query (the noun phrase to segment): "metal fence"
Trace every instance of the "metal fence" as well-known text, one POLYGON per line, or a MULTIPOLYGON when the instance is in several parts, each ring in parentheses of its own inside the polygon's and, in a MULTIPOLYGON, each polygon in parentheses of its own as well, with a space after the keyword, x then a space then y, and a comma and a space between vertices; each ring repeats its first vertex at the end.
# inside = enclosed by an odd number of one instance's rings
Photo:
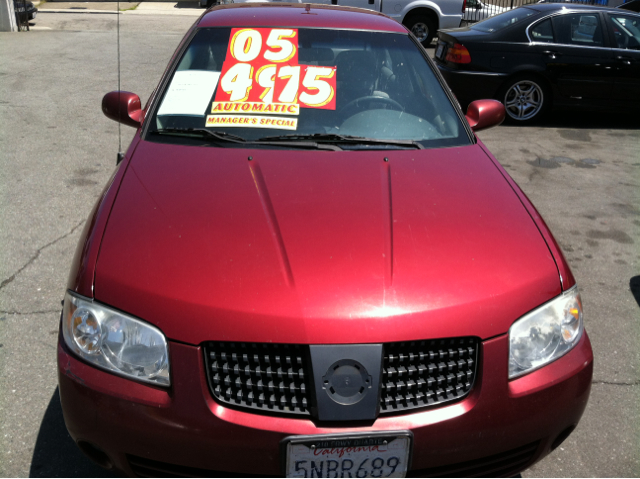
POLYGON ((13 0, 13 7, 16 13, 16 22, 19 31, 29 31, 29 7, 33 10, 33 3, 26 0, 13 0))
MULTIPOLYGON (((474 23, 504 12, 521 6, 535 3, 539 3, 539 0, 467 0, 465 12, 463 15, 463 24, 474 23)), ((624 2, 621 0, 544 0, 545 3, 573 3, 589 5, 610 6, 614 6, 624 2)))

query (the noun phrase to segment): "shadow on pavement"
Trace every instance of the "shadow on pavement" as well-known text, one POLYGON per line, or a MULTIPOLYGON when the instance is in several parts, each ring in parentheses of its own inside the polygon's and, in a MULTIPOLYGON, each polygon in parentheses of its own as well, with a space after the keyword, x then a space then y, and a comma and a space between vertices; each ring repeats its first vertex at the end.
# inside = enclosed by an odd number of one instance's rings
POLYGON ((61 407, 58 388, 56 388, 44 415, 36 441, 29 474, 30 477, 118 477, 95 465, 81 453, 70 436, 66 428, 61 407))
POLYGON ((630 279, 629 285, 630 289, 630 290, 639 306, 640 306, 640 276, 635 276, 630 279))
POLYGON ((530 126, 539 127, 587 129, 611 129, 634 130, 640 130, 640 118, 630 112, 623 113, 617 112, 590 111, 582 110, 559 110, 548 113, 546 117, 540 121, 530 126))

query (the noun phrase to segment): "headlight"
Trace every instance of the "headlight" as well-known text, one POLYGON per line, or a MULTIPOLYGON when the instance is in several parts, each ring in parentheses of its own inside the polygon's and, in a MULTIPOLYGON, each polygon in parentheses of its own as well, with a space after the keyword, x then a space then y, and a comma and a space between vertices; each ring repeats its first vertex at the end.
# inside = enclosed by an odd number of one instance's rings
POLYGON ((96 366, 126 377, 163 386, 170 386, 168 348, 166 339, 160 330, 144 322, 95 302, 66 292, 62 322, 63 337, 68 347, 76 354, 86 361, 96 366))
POLYGON ((524 316, 513 324, 509 331, 510 352, 509 357, 509 379, 524 375, 557 359, 567 353, 578 343, 583 331, 582 306, 577 286, 575 286, 551 301, 524 316))

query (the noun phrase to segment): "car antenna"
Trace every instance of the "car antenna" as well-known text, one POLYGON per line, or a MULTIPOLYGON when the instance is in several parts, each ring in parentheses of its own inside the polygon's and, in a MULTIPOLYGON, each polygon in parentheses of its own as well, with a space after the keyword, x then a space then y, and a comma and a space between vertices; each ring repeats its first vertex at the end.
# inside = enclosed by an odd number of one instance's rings
MULTIPOLYGON (((116 22, 117 28, 117 67, 118 89, 118 117, 121 118, 121 76, 120 53, 120 17, 119 0, 117 0, 116 22)), ((124 156, 122 149, 121 128, 121 124, 122 123, 118 122, 118 142, 117 165, 123 160, 124 156)))

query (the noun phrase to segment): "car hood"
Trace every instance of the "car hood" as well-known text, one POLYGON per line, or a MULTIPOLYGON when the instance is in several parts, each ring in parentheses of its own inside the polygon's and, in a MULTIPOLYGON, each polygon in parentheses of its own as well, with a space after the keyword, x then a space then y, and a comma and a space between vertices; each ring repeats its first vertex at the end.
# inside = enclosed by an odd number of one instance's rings
POLYGON ((433 150, 365 151, 252 150, 193 147, 141 142, 124 176, 104 234, 96 267, 94 298, 157 325, 169 338, 192 344, 210 340, 295 343, 367 343, 474 335, 485 339, 506 332, 515 319, 561 292, 560 281, 554 260, 533 221, 504 177, 479 145, 433 150))

